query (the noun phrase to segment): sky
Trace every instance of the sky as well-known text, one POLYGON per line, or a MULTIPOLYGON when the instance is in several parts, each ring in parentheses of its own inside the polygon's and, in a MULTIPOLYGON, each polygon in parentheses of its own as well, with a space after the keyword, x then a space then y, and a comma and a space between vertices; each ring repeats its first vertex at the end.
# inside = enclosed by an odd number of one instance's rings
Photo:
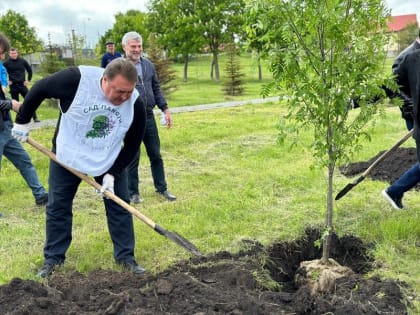
MULTIPOLYGON (((86 36, 87 46, 93 48, 96 44, 98 40, 108 29, 112 28, 115 21, 115 15, 120 12, 124 13, 132 8, 143 12, 147 12, 146 5, 149 0, 0 0, 0 14, 4 14, 9 9, 24 15, 29 23, 29 26, 34 27, 39 37, 46 43, 48 43, 48 33, 50 36, 52 44, 66 44, 73 29, 80 36, 86 36)), ((420 0, 385 0, 385 2, 392 11, 392 15, 399 15, 416 13, 420 25, 420 0)))
POLYGON ((80 36, 86 37, 87 46, 93 48, 96 44, 98 40, 108 29, 112 28, 117 13, 124 13, 131 9, 147 12, 146 4, 149 0, 0 0, 0 15, 5 14, 9 9, 24 15, 26 18, 30 27, 34 27, 39 37, 46 43, 48 43, 48 34, 50 34, 51 44, 66 44, 73 29, 80 36))

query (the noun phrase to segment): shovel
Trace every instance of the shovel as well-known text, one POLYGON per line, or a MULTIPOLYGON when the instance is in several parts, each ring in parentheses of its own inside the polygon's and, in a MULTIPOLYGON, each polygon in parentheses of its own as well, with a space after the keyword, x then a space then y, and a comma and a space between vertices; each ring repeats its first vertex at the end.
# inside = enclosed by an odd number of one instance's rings
MULTIPOLYGON (((176 233, 168 231, 163 228, 141 213, 136 209, 114 194, 107 190, 102 194, 106 197, 112 200, 119 205, 153 229, 153 230, 171 240, 177 244, 181 246, 193 254, 199 256, 203 256, 197 248, 191 243, 183 237, 176 233)), ((76 170, 66 166, 57 161, 55 154, 34 140, 28 137, 27 141, 29 144, 42 153, 48 156, 49 158, 68 170, 99 191, 101 189, 101 185, 97 183, 94 179, 76 170)))
POLYGON ((361 176, 351 183, 348 184, 336 195, 335 200, 339 200, 341 198, 346 194, 353 188, 362 181, 363 181, 368 174, 382 161, 408 139, 413 135, 414 129, 412 129, 393 145, 390 149, 385 152, 380 156, 363 172, 361 176))

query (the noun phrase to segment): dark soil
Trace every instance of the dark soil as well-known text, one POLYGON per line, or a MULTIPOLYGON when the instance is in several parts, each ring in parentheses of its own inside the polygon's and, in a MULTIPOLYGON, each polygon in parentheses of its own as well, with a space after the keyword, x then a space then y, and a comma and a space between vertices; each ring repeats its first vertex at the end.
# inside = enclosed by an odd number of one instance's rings
MULTIPOLYGON (((385 181, 391 184, 395 181, 406 171, 414 165, 417 161, 416 148, 398 148, 376 166, 367 177, 376 180, 385 181)), ((381 155, 386 151, 382 151, 368 161, 352 163, 345 167, 340 167, 340 171, 345 175, 350 177, 358 175, 362 173, 381 155)), ((420 188, 419 184, 414 188, 418 190, 420 188)))
MULTIPOLYGON (((371 246, 363 243, 357 238, 352 236, 334 237, 332 257, 342 265, 350 267, 355 273, 337 280, 334 292, 311 296, 310 291, 307 287, 297 287, 293 281, 295 273, 301 261, 311 260, 321 258, 321 250, 313 245, 320 237, 319 229, 308 229, 302 238, 291 242, 278 242, 266 247, 254 241, 245 240, 241 251, 236 254, 221 252, 205 257, 194 257, 187 261, 183 261, 157 275, 147 274, 138 277, 128 273, 105 270, 98 270, 85 275, 76 272, 70 273, 56 272, 46 281, 42 283, 29 280, 14 279, 9 283, 0 287, 0 314, 78 314, 113 314, 117 315, 134 314, 192 314, 196 315, 215 314, 277 314, 332 314, 336 315, 379 314, 407 314, 406 300, 402 292, 405 284, 377 278, 368 278, 364 275, 371 269, 373 261, 369 254, 371 246)), ((380 164, 370 175, 373 179, 391 182, 417 161, 414 149, 399 149, 380 164)), ((341 170, 348 176, 354 176, 364 171, 376 157, 369 161, 351 164, 341 170)))
POLYGON ((56 273, 43 283, 28 280, 14 279, 6 285, 0 286, 0 314, 7 314, 151 314, 193 314, 197 315, 212 314, 338 314, 408 314, 401 289, 404 284, 377 278, 367 278, 363 276, 371 267, 372 260, 369 256, 369 247, 353 236, 334 237, 332 257, 341 264, 350 267, 355 273, 351 276, 338 279, 334 292, 311 296, 308 287, 296 287, 293 280, 296 271, 301 261, 316 259, 321 256, 321 251, 313 245, 320 236, 319 230, 311 229, 302 238, 292 242, 279 242, 266 247, 254 241, 243 241, 243 250, 236 254, 220 252, 210 256, 194 258, 179 263, 160 274, 137 276, 128 273, 105 270, 100 270, 84 275, 77 273, 56 273))

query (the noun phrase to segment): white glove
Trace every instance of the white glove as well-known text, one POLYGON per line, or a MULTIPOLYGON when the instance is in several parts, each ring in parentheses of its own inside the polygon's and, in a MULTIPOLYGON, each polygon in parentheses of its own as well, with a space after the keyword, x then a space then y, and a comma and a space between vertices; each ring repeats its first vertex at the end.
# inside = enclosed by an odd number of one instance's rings
POLYGON ((110 175, 111 174, 107 174, 103 177, 102 186, 100 192, 103 193, 107 190, 114 194, 114 176, 110 175))
POLYGON ((29 124, 20 124, 14 123, 11 133, 12 133, 12 137, 16 139, 20 142, 26 142, 29 136, 29 133, 30 129, 29 124))

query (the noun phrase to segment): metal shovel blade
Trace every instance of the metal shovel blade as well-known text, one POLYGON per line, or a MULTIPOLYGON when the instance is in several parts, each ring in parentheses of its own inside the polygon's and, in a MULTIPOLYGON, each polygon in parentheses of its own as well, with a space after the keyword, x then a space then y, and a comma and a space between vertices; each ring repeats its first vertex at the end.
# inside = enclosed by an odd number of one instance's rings
POLYGON ((335 200, 339 200, 341 198, 346 194, 353 188, 362 181, 363 181, 368 174, 382 161, 394 151, 402 144, 413 135, 414 129, 412 129, 400 139, 389 149, 380 156, 367 168, 365 172, 363 172, 361 176, 351 183, 346 185, 340 192, 336 195, 335 200))

